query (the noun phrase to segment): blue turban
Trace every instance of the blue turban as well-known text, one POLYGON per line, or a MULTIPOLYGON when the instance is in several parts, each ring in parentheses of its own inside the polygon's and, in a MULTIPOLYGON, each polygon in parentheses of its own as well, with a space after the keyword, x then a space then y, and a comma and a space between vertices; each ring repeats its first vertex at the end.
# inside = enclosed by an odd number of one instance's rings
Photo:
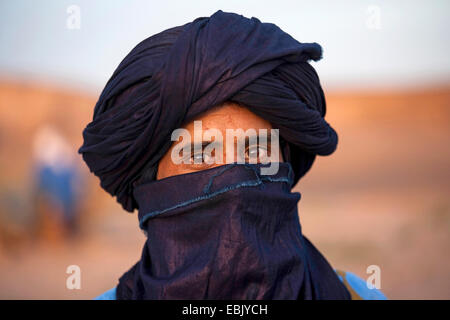
POLYGON ((291 163, 294 173, 294 184, 308 171, 317 155, 329 155, 335 150, 337 143, 337 134, 324 119, 326 108, 324 95, 317 74, 308 61, 321 59, 323 49, 316 43, 300 43, 273 23, 263 23, 255 17, 250 19, 240 15, 219 10, 210 17, 200 17, 189 23, 166 30, 142 41, 125 57, 106 84, 95 107, 93 119, 83 131, 84 142, 79 151, 92 172, 100 178, 101 186, 121 203, 124 209, 131 212, 138 206, 133 196, 133 190, 145 170, 156 170, 159 161, 171 146, 171 132, 209 109, 226 101, 232 101, 246 106, 254 113, 270 122, 274 128, 278 128, 282 139, 287 142, 282 151, 285 160, 291 163))

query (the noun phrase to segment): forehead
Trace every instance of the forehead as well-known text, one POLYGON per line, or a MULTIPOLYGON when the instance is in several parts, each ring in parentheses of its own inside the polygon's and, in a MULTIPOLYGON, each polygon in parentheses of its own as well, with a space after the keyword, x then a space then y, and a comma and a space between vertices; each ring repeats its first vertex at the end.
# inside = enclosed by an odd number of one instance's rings
POLYGON ((202 120, 202 130, 214 128, 225 132, 226 129, 236 129, 240 128, 244 130, 252 128, 256 130, 261 129, 271 129, 272 125, 266 120, 253 113, 245 107, 232 103, 226 103, 226 104, 216 107, 202 114, 184 126, 184 128, 191 132, 194 132, 194 121, 202 120))

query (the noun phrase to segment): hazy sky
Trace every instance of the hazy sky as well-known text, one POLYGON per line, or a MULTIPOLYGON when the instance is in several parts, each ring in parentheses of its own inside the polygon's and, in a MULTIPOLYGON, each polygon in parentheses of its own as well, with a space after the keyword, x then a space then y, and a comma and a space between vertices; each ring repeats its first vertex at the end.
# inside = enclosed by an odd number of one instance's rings
POLYGON ((450 1, 394 1, 364 1, 282 1, 243 1, 174 1, 88 0, 84 1, 26 0, 1 0, 0 5, 0 75, 48 80, 65 86, 72 85, 89 88, 95 92, 101 90, 113 71, 128 52, 144 38, 168 28, 186 23, 200 16, 209 16, 218 10, 238 13, 248 17, 256 17, 262 21, 274 23, 301 42, 318 42, 324 49, 323 60, 313 64, 318 72, 325 87, 381 87, 418 85, 434 83, 450 83, 450 43, 448 33, 450 29, 450 1), (80 10, 80 29, 71 29, 66 26, 70 14, 66 9, 75 4, 80 10))

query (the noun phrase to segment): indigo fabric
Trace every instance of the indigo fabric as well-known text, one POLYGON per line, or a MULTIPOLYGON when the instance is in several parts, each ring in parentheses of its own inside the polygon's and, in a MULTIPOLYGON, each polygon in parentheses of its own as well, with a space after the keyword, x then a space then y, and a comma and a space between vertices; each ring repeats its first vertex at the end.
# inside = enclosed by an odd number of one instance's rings
POLYGON ((279 129, 281 138, 287 142, 282 151, 285 161, 289 161, 293 167, 295 183, 308 171, 317 155, 327 155, 333 152, 337 145, 337 134, 324 119, 326 108, 325 100, 318 76, 309 61, 322 58, 322 49, 318 43, 301 43, 272 23, 263 23, 255 17, 249 18, 240 15, 219 10, 210 17, 200 17, 191 22, 161 32, 142 41, 124 58, 109 80, 96 104, 93 118, 83 132, 84 142, 79 151, 92 172, 100 178, 101 186, 118 200, 124 209, 131 212, 140 206, 133 196, 134 188, 144 172, 156 172, 158 162, 170 147, 172 131, 200 114, 225 101, 233 101, 246 106, 253 112, 272 123, 273 127, 279 129))
POLYGON ((141 258, 133 267, 120 278, 116 293, 118 299, 226 299, 231 300, 280 299, 292 300, 301 299, 350 299, 350 294, 329 264, 311 243, 302 235, 297 209, 300 193, 291 191, 294 176, 290 162, 280 163, 279 171, 274 175, 260 175, 261 164, 228 164, 204 170, 170 177, 142 184, 135 189, 134 195, 139 205, 139 215, 140 225, 147 235, 141 258))

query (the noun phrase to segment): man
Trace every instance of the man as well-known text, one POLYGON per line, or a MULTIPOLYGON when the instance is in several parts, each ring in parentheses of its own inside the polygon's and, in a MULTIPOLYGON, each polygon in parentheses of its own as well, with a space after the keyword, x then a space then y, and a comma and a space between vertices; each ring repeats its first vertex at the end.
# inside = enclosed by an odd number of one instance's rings
MULTIPOLYGON (((117 287, 98 298, 129 299, 340 299, 361 298, 361 293, 355 293, 347 274, 337 274, 316 248, 302 235, 297 210, 300 194, 290 190, 310 168, 316 156, 332 154, 337 144, 337 135, 325 120, 325 100, 317 74, 307 61, 321 59, 321 47, 315 43, 300 43, 274 25, 219 10, 210 17, 197 18, 193 22, 163 31, 141 42, 125 58, 111 77, 96 104, 93 121, 84 130, 84 145, 79 149, 89 167, 100 179, 102 187, 117 199, 128 212, 138 208, 140 226, 148 236, 140 260, 120 278, 117 287)), ((362 295, 374 295, 375 291, 366 290, 362 295)))

